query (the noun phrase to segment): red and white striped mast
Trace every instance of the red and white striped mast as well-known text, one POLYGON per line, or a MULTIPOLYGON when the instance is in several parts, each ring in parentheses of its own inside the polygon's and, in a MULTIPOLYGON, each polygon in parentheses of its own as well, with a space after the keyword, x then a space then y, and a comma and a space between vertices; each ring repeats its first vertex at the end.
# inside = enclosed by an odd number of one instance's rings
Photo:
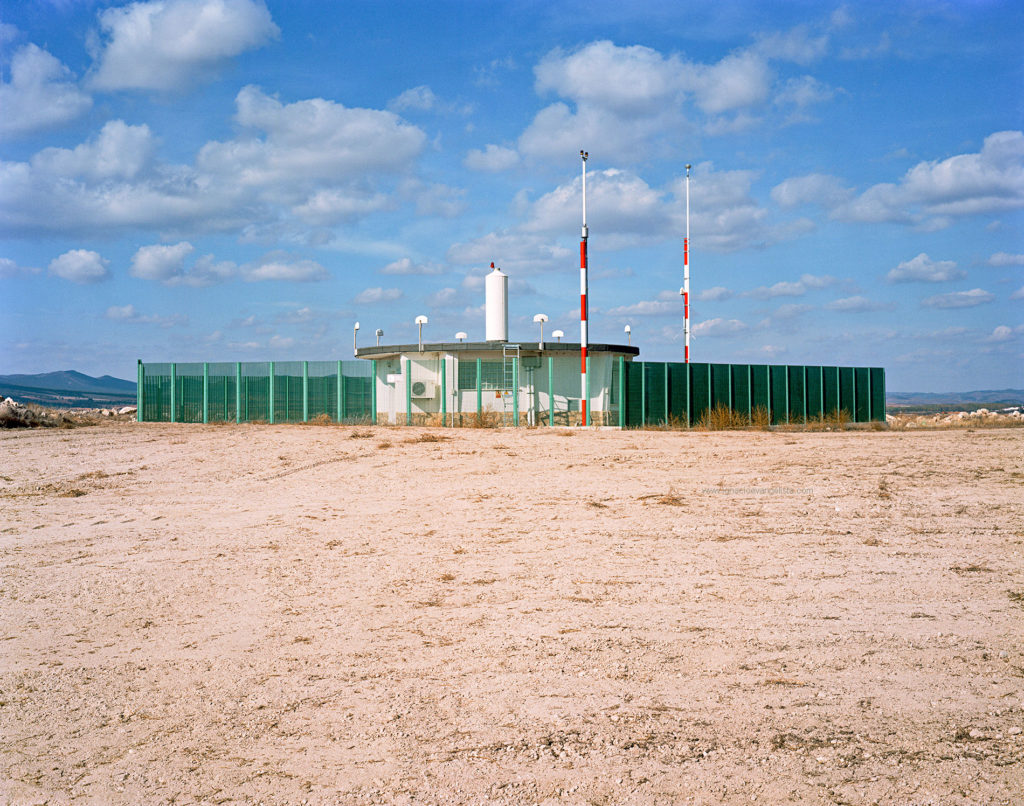
POLYGON ((685 193, 686 202, 685 215, 684 260, 684 284, 681 292, 684 298, 684 361, 689 364, 690 356, 690 332, 689 299, 689 241, 690 227, 689 200, 690 164, 686 164, 685 193))
POLYGON ((582 232, 580 246, 581 339, 581 422, 583 426, 589 425, 589 389, 587 365, 588 333, 588 308, 587 297, 588 293, 587 256, 588 227, 586 221, 586 164, 588 157, 588 152, 581 150, 580 154, 582 162, 582 232))

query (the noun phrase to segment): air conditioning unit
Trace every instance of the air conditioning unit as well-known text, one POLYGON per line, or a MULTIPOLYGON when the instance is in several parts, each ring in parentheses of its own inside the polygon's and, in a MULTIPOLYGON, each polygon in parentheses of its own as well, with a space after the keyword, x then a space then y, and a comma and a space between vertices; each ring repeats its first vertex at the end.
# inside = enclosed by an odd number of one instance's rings
POLYGON ((430 399, 436 397, 436 384, 431 381, 413 381, 411 387, 411 397, 418 399, 430 399))

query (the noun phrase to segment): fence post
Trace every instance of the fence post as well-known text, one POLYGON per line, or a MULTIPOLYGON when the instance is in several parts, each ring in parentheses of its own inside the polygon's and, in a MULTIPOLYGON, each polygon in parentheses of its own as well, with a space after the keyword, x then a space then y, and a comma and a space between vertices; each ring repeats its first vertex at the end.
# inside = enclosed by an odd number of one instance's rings
POLYGON ((209 366, 208 362, 204 362, 203 369, 203 423, 205 424, 209 422, 209 366))
POLYGON ((236 362, 236 423, 241 423, 241 366, 240 362, 236 362))
POLYGON ((803 421, 805 425, 807 421, 808 405, 808 384, 807 377, 808 370, 807 366, 804 366, 803 371, 803 421))
POLYGON ((170 407, 170 420, 172 423, 177 422, 176 415, 176 388, 177 382, 176 367, 176 363, 171 363, 171 384, 170 407))
POLYGON ((512 358, 513 370, 513 425, 518 427, 519 423, 519 358, 512 358))
POLYGON ((728 377, 728 391, 729 407, 731 411, 735 409, 734 399, 733 376, 732 364, 727 365, 728 377))
POLYGON ((588 354, 586 361, 585 385, 586 407, 586 421, 583 425, 588 426, 592 424, 591 398, 592 400, 590 383, 591 375, 590 366, 591 368, 591 358, 588 354))
POLYGON ((302 387, 303 393, 303 422, 308 422, 309 418, 309 413, 308 374, 308 361, 303 361, 303 383, 302 387))
POLYGON ((712 408, 713 396, 712 373, 712 366, 710 363, 706 365, 707 367, 707 406, 706 410, 709 414, 712 408))
POLYGON ((406 425, 412 425, 412 402, 411 392, 412 388, 411 369, 411 360, 407 358, 406 363, 405 383, 406 399, 406 425))
POLYGON ((138 359, 137 368, 137 422, 144 422, 144 368, 141 359, 138 359))
POLYGON ((377 360, 371 360, 371 370, 372 374, 371 381, 371 420, 372 424, 376 425, 378 420, 377 411, 377 386, 376 382, 377 378, 377 360))
POLYGON ((476 408, 478 421, 482 413, 482 359, 478 357, 476 360, 476 396, 477 404, 476 408))
MULTIPOLYGON (((269 423, 274 425, 275 421, 275 371, 275 362, 271 361, 269 364, 269 373, 268 378, 269 384, 269 423)), ((287 411, 286 418, 287 420, 287 411)))
POLYGON ((857 383, 856 370, 855 368, 851 370, 852 394, 852 404, 853 410, 850 418, 852 422, 857 423, 857 383))
POLYGON ((619 374, 618 378, 619 386, 618 392, 619 406, 618 419, 620 428, 624 428, 626 423, 625 366, 625 360, 623 355, 618 356, 619 374))
POLYGON ((442 427, 447 427, 447 394, 446 371, 446 359, 442 354, 440 371, 441 389, 441 407, 442 427))
POLYGON ((553 379, 553 356, 548 355, 548 384, 549 406, 549 427, 554 427, 555 401, 553 379))

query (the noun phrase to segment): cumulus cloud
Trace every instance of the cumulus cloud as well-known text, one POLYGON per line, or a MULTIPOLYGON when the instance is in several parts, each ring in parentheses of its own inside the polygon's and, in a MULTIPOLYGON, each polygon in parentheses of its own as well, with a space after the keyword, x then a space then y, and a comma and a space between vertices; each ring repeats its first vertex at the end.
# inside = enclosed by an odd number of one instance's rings
POLYGON ((0 258, 0 278, 7 278, 14 277, 21 274, 33 274, 41 272, 38 267, 28 267, 20 265, 14 260, 7 258, 0 258))
POLYGON ((765 57, 793 62, 803 65, 819 60, 828 52, 829 36, 825 34, 813 35, 807 25, 799 25, 788 31, 765 33, 756 37, 755 50, 765 57))
POLYGON ((438 102, 437 97, 430 87, 425 85, 421 85, 405 91, 388 103, 388 108, 397 111, 411 110, 428 111, 434 108, 438 102))
POLYGON ((819 289, 833 286, 839 281, 831 275, 814 275, 804 273, 798 281, 779 281, 770 286, 762 286, 748 291, 743 295, 759 299, 769 299, 786 296, 803 296, 809 289, 819 289))
POLYGON ((49 53, 32 43, 18 49, 11 60, 9 81, 0 83, 0 137, 13 138, 65 123, 85 113, 92 105, 91 96, 79 89, 67 67, 49 53))
POLYGON ((628 316, 657 316, 673 314, 679 314, 682 310, 682 304, 681 299, 674 302, 667 300, 650 300, 642 301, 628 305, 614 307, 604 312, 606 315, 619 317, 628 316))
POLYGON ((951 217, 996 212, 1024 207, 1024 133, 1017 131, 1003 131, 987 136, 980 152, 959 155, 942 160, 921 162, 909 170, 898 183, 883 183, 872 186, 855 198, 833 210, 832 216, 840 220, 944 225, 951 217))
POLYGON ((330 276, 325 268, 315 261, 308 259, 300 259, 280 251, 274 251, 257 260, 243 265, 240 269, 241 276, 249 282, 262 281, 314 282, 326 279, 330 276))
POLYGON ((1011 294, 1010 297, 1011 300, 1017 300, 1024 299, 1024 286, 1023 286, 1011 294))
POLYGON ((152 245, 139 248, 133 257, 130 272, 133 276, 143 279, 155 280, 166 283, 183 276, 185 271, 184 266, 185 259, 195 250, 190 242, 182 242, 174 245, 152 245))
POLYGON ((715 286, 702 291, 697 294, 697 300, 702 301, 726 301, 734 296, 733 292, 728 288, 721 286, 715 286))
POLYGON ((197 160, 197 166, 213 175, 228 174, 243 185, 280 187, 296 180, 351 179, 372 171, 401 169, 421 151, 425 138, 424 132, 388 111, 348 107, 320 98, 285 104, 254 86, 246 86, 236 96, 236 120, 243 128, 265 132, 264 138, 249 134, 227 142, 212 141, 203 146, 197 160))
POLYGON ((443 266, 429 262, 414 262, 410 257, 403 257, 386 265, 380 269, 380 274, 391 275, 436 275, 443 272, 443 266))
POLYGON ((162 327, 170 327, 187 322, 187 317, 180 315, 166 317, 153 314, 145 315, 137 311, 134 305, 129 304, 122 306, 109 306, 105 313, 105 318, 115 321, 142 324, 155 324, 162 327))
POLYGON ((829 302, 825 307, 829 310, 840 312, 857 313, 861 313, 889 309, 893 305, 875 302, 864 296, 858 295, 839 299, 829 302))
POLYGON ((1010 341, 1022 333, 1024 333, 1024 325, 1013 327, 1004 325, 1000 325, 995 327, 990 335, 984 339, 985 342, 994 343, 1000 343, 1010 341))
POLYGON ((431 294, 427 298, 427 305, 433 308, 451 307, 459 302, 460 295, 457 289, 450 287, 445 287, 431 294))
POLYGON ((921 253, 915 257, 901 263, 887 273, 886 277, 889 282, 943 282, 961 278, 966 276, 966 272, 957 268, 957 264, 953 261, 934 261, 925 253, 921 253))
POLYGON ((519 155, 516 150, 492 144, 487 144, 484 150, 472 149, 468 151, 464 160, 464 165, 472 170, 495 173, 512 169, 519 161, 519 155))
POLYGON ((114 120, 106 123, 97 137, 72 149, 58 148, 46 148, 32 157, 31 164, 34 169, 55 176, 85 178, 96 181, 111 179, 131 179, 137 176, 151 161, 156 145, 150 129, 145 125, 129 125, 121 120, 114 120))
POLYGON ((775 104, 782 106, 792 106, 799 109, 803 109, 813 104, 822 103, 835 97, 836 91, 827 85, 808 75, 789 79, 775 97, 775 104))
POLYGON ((692 334, 696 336, 723 337, 735 335, 743 332, 749 329, 745 323, 739 320, 735 319, 712 318, 701 322, 695 325, 692 329, 692 334))
POLYGON ((319 226, 330 226, 338 223, 363 217, 371 213, 391 208, 394 204, 387 194, 358 188, 337 188, 316 191, 301 204, 292 208, 293 212, 308 223, 319 226))
POLYGON ((83 249, 75 249, 67 252, 52 260, 49 266, 49 273, 54 275, 79 284, 89 284, 99 282, 107 279, 111 276, 108 267, 110 261, 101 257, 97 252, 83 249))
POLYGON ((469 241, 454 243, 447 251, 447 261, 457 265, 469 265, 486 266, 492 261, 496 261, 503 267, 513 271, 535 272, 553 266, 565 264, 573 255, 573 251, 560 245, 551 237, 539 234, 510 231, 497 231, 469 241))
POLYGON ((354 298, 354 302, 358 304, 372 304, 395 301, 403 297, 402 289, 395 288, 371 287, 363 290, 354 298))
POLYGON ((995 267, 1024 266, 1024 254, 1014 254, 1003 252, 999 252, 990 256, 986 264, 995 267))
POLYGON ((818 204, 828 208, 836 206, 849 199, 853 194, 852 190, 844 187, 838 178, 823 174, 809 174, 803 176, 790 178, 775 186, 770 193, 773 202, 784 208, 791 208, 804 204, 818 204))
POLYGON ((155 0, 106 9, 99 16, 100 34, 94 48, 95 63, 90 79, 91 86, 103 90, 147 89, 158 90, 176 90, 208 78, 228 60, 246 51, 260 46, 280 34, 264 4, 253 0, 155 0))
POLYGON ((961 308, 972 307, 991 302, 996 298, 993 294, 980 288, 976 288, 968 291, 955 292, 927 297, 921 302, 922 306, 943 309, 961 308))

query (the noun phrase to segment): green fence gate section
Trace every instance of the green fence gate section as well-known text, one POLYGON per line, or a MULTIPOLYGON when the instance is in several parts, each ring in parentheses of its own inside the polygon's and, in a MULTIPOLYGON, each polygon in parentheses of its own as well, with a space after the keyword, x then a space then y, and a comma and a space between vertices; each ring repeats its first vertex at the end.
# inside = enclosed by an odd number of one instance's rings
POLYGON ((883 368, 809 366, 650 362, 634 362, 622 364, 624 408, 619 412, 619 424, 626 427, 662 424, 696 426, 714 408, 730 409, 746 420, 764 418, 772 424, 801 423, 822 418, 842 418, 852 422, 885 422, 885 373, 883 368))
POLYGON ((140 363, 138 367, 138 408, 140 421, 201 423, 206 422, 304 422, 325 417, 335 422, 367 422, 373 419, 373 362, 361 361, 226 362, 188 363, 140 363))

